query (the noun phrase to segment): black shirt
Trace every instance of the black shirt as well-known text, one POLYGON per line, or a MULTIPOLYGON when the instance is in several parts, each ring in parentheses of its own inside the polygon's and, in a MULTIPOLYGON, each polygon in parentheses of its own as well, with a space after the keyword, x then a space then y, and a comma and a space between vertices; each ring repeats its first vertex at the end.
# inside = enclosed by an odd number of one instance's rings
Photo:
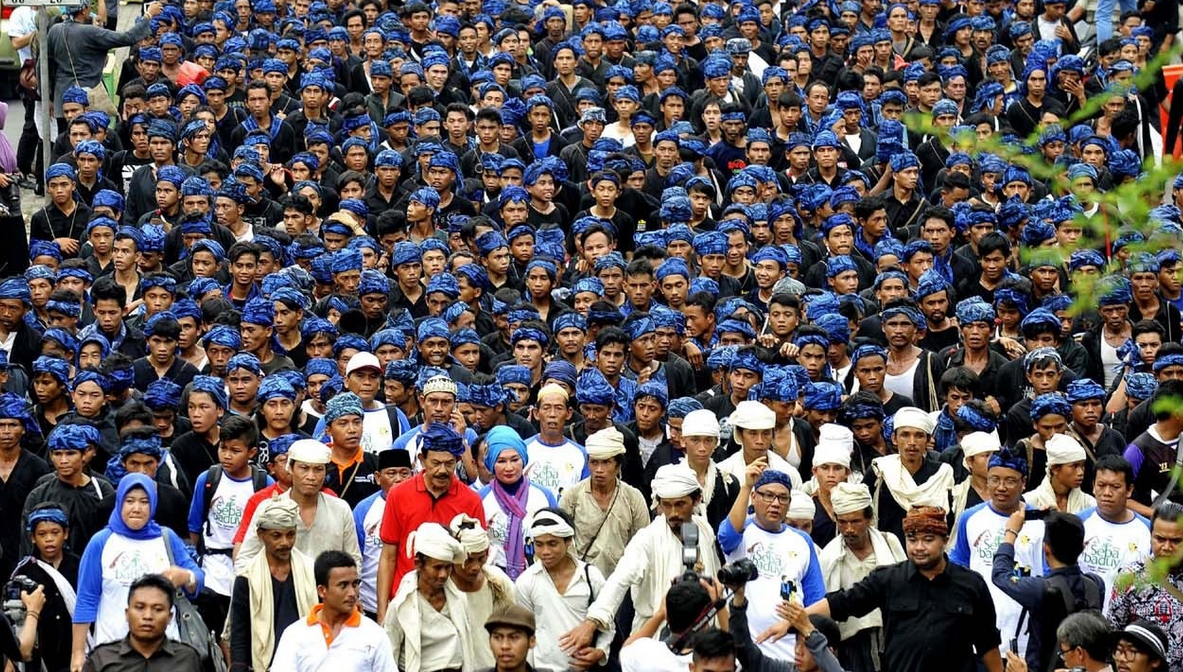
POLYGON ((377 459, 374 454, 363 452, 359 447, 360 460, 343 466, 335 462, 331 462, 328 466, 325 482, 325 486, 334 492, 353 509, 358 503, 379 489, 375 475, 377 468, 377 459))
MULTIPOLYGON (((42 670, 42 662, 48 672, 69 672, 71 654, 70 647, 59 645, 72 637, 72 619, 55 581, 32 557, 26 557, 15 573, 25 576, 43 586, 46 601, 39 617, 37 630, 39 644, 34 648, 32 660, 26 665, 29 670, 42 670)), ((57 570, 76 591, 79 566, 79 557, 70 553, 64 553, 57 570)))
POLYGON ((0 526, 0 569, 5 577, 9 576, 19 558, 19 550, 23 538, 22 513, 25 501, 36 486, 39 479, 52 471, 46 461, 25 450, 21 450, 13 469, 7 478, 0 481, 0 520, 7 521, 0 526))
MULTIPOLYGON (((290 625, 300 619, 293 578, 290 572, 286 580, 280 581, 271 576, 271 589, 273 604, 273 632, 277 634, 274 642, 278 643, 278 635, 290 625)), ((239 576, 235 578, 230 608, 232 622, 249 625, 252 621, 250 610, 250 588, 248 580, 245 576, 239 576)), ((250 627, 234 627, 231 632, 230 647, 232 660, 237 662, 230 668, 236 672, 247 670, 252 659, 251 646, 250 627), (237 661, 243 661, 241 667, 237 661)))
POLYGON ((195 484, 199 475, 205 472, 212 466, 217 463, 217 445, 208 443, 205 439, 191 430, 174 438, 170 451, 184 473, 189 483, 195 484))
POLYGON ((1000 639, 996 625, 996 611, 985 580, 972 570, 956 565, 946 558, 944 571, 931 579, 924 576, 911 560, 873 570, 867 577, 850 588, 827 595, 832 619, 840 622, 852 616, 862 616, 877 608, 882 610, 884 640, 883 669, 914 672, 967 672, 976 669, 979 656, 999 646, 1000 639))

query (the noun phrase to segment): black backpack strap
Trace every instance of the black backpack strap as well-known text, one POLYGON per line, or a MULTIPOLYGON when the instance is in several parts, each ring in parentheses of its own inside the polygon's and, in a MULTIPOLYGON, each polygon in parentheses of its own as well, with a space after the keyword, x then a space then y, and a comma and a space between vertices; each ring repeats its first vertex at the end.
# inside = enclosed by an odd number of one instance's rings
POLYGON ((268 486, 267 480, 268 476, 265 470, 257 467, 252 467, 252 486, 254 492, 259 492, 268 486))
MULTIPOLYGON (((206 471, 206 479, 202 494, 203 507, 202 511, 205 519, 204 527, 207 534, 210 533, 208 518, 213 497, 219 485, 224 471, 221 465, 213 465, 206 471)), ((199 548, 205 545, 199 541, 199 548)))
POLYGON ((589 594, 588 601, 588 607, 589 609, 594 602, 596 597, 594 591, 590 578, 590 563, 585 563, 584 572, 586 581, 588 585, 589 594))

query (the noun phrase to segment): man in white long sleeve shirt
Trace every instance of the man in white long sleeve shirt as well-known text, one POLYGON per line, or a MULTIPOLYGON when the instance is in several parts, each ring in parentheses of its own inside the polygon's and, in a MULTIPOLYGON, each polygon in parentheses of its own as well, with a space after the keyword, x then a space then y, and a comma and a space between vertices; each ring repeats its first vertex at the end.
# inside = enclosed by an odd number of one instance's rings
POLYGON ((688 570, 707 576, 714 576, 719 566, 714 540, 715 533, 705 518, 691 514, 702 495, 697 478, 689 468, 682 464, 661 466, 653 481, 653 491, 657 498, 660 515, 633 538, 600 594, 589 608, 587 619, 559 639, 560 648, 567 651, 577 651, 589 646, 597 629, 605 633, 609 630, 626 592, 630 590, 636 612, 632 626, 633 631, 655 614, 672 581, 688 570), (683 564, 683 544, 687 534, 697 534, 697 558, 691 568, 683 564))
POLYGON ((741 446, 741 450, 718 463, 718 469, 729 474, 739 483, 743 483, 747 466, 759 459, 764 459, 768 468, 784 473, 789 477, 793 488, 800 488, 802 483, 799 471, 772 450, 776 419, 775 413, 761 401, 741 401, 730 416, 729 420, 735 441, 741 446))
POLYGON ((576 660, 581 666, 590 667, 606 659, 614 634, 614 626, 604 633, 598 633, 594 644, 570 655, 563 652, 558 645, 560 636, 578 625, 586 618, 589 606, 603 590, 605 579, 599 569, 574 557, 573 542, 575 531, 571 521, 562 510, 547 508, 536 512, 528 534, 533 543, 535 563, 526 569, 516 582, 518 603, 538 615, 537 646, 534 652, 534 663, 537 668, 563 670, 576 660))

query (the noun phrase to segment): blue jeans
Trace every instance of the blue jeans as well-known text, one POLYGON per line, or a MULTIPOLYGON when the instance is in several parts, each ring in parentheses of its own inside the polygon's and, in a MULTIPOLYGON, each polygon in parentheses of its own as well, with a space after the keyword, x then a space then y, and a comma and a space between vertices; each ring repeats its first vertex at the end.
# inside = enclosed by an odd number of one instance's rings
MULTIPOLYGON (((1095 21, 1098 45, 1105 40, 1113 37, 1113 28, 1112 17, 1115 0, 1099 0, 1095 15, 1095 21)), ((1120 4, 1120 8, 1122 13, 1133 11, 1136 9, 1136 0, 1116 0, 1120 4)))

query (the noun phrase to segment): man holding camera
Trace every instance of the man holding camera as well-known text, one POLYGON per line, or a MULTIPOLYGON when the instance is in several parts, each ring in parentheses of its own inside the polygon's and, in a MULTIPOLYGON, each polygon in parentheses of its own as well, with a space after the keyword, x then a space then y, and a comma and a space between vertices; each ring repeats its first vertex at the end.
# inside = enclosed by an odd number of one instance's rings
POLYGON ((1084 525, 1077 516, 1056 511, 1038 511, 1047 514, 1043 524, 1042 545, 1043 564, 1047 567, 1046 576, 1014 576, 1016 561, 1015 544, 1024 531, 1029 512, 1021 506, 1008 518, 1002 543, 994 553, 992 581, 995 587, 1021 606, 1029 624, 1030 635, 1025 658, 1030 669, 1047 669, 1057 648, 1056 627, 1067 616, 1078 611, 1102 609, 1104 581, 1096 575, 1084 574, 1077 562, 1084 549, 1084 525))
MULTIPOLYGON (((753 585, 751 625, 753 638, 777 621, 776 609, 782 601, 810 604, 825 596, 825 586, 814 544, 808 535, 788 525, 785 521, 791 494, 791 480, 784 472, 766 468, 765 458, 759 458, 746 468, 744 482, 728 517, 719 525, 719 542, 728 562, 732 563, 745 558, 753 562, 752 573, 747 578, 753 585), (747 516, 749 501, 754 509, 754 516, 747 516)), ((774 643, 768 642, 761 645, 765 653, 772 657, 788 661, 794 660, 795 641, 790 637, 774 643)))
MULTIPOLYGON (((724 604, 718 600, 723 586, 711 579, 687 574, 677 580, 667 591, 661 605, 653 617, 640 627, 625 644, 620 653, 621 672, 685 672, 693 662, 694 643, 700 634, 713 629, 708 627, 714 616, 715 607, 724 604), (663 638, 654 637, 663 621, 668 625, 669 635, 663 638)), ((725 615, 720 613, 720 619, 726 626, 725 615)))

